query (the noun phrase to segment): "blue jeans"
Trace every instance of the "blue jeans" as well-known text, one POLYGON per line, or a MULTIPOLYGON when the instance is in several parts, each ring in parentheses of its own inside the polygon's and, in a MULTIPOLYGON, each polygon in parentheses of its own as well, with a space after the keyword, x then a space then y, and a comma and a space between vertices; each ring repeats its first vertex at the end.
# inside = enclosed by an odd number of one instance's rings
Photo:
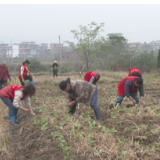
POLYGON ((96 87, 95 91, 92 97, 90 105, 92 108, 93 109, 99 108, 97 104, 98 94, 98 92, 97 87, 96 87))
POLYGON ((17 108, 13 106, 13 104, 11 100, 6 98, 0 97, 3 102, 9 107, 9 117, 12 117, 17 115, 18 111, 18 109, 17 108))
MULTIPOLYGON (((138 103, 139 103, 139 98, 136 92, 134 91, 135 92, 130 92, 130 96, 138 103)), ((126 96, 124 95, 122 96, 118 96, 116 103, 121 103, 122 102, 124 97, 126 96)))

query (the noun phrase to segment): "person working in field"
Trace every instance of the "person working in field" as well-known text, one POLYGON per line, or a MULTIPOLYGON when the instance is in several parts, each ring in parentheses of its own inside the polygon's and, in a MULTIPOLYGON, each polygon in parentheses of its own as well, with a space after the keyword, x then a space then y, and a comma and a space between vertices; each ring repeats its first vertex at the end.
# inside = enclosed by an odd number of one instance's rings
POLYGON ((88 82, 93 83, 95 86, 96 84, 99 80, 100 78, 100 74, 97 72, 87 72, 84 77, 84 80, 88 82))
POLYGON ((29 84, 33 84, 32 77, 33 76, 28 75, 28 65, 31 63, 27 60, 24 62, 23 63, 21 67, 20 65, 19 74, 19 79, 21 83, 22 86, 24 86, 24 82, 25 80, 29 80, 29 84))
POLYGON ((129 77, 126 77, 118 83, 118 92, 117 90, 118 96, 115 106, 119 106, 123 100, 124 97, 126 96, 132 101, 133 105, 138 104, 139 102, 139 98, 137 94, 138 89, 140 93, 140 101, 142 105, 143 103, 144 92, 143 83, 143 79, 139 77, 131 76, 127 76, 129 77))
POLYGON ((32 85, 30 84, 24 87, 17 84, 13 84, 3 88, 3 89, 0 90, 0 97, 3 102, 9 107, 9 119, 13 124, 15 127, 17 124, 16 122, 18 121, 17 118, 18 109, 20 109, 26 112, 30 112, 31 115, 34 115, 34 113, 31 106, 30 98, 35 94, 36 88, 32 85), (24 100, 26 104, 26 105, 30 107, 30 110, 21 106, 20 101, 23 100, 24 100))
POLYGON ((69 97, 68 102, 67 100, 67 105, 70 107, 69 114, 73 115, 75 113, 76 109, 77 103, 83 103, 87 105, 90 105, 93 109, 95 113, 96 117, 98 121, 101 121, 102 117, 100 109, 97 105, 97 100, 98 96, 97 87, 94 85, 85 81, 79 80, 71 80, 71 82, 69 77, 66 81, 64 81, 60 82, 59 86, 62 91, 66 91, 68 93, 69 97))
POLYGON ((53 77, 57 77, 58 75, 58 65, 57 61, 53 61, 53 66, 52 64, 53 70, 53 77))
POLYGON ((7 85, 7 83, 8 77, 11 81, 10 75, 8 69, 7 65, 6 67, 6 63, 5 61, 1 62, 0 69, 0 89, 1 91, 3 84, 5 88, 7 85))
POLYGON ((129 72, 129 75, 127 76, 134 76, 142 78, 142 76, 140 70, 136 68, 132 68, 129 72))

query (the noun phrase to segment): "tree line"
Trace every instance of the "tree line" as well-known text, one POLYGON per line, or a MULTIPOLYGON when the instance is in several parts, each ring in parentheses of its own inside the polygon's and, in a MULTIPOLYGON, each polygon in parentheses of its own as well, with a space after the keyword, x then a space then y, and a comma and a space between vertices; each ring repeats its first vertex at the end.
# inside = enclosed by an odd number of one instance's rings
MULTIPOLYGON (((93 22, 85 26, 80 25, 78 30, 71 30, 71 34, 72 33, 77 42, 75 45, 73 42, 67 41, 66 42, 78 53, 85 65, 86 70, 88 70, 92 69, 94 65, 98 65, 100 68, 105 69, 117 71, 122 70, 127 70, 133 67, 136 67, 142 70, 147 71, 154 69, 159 66, 160 68, 160 62, 157 63, 157 51, 151 50, 150 51, 146 50, 139 50, 138 47, 132 47, 132 49, 128 43, 128 40, 120 33, 111 33, 106 35, 106 38, 105 36, 101 36, 101 32, 104 32, 103 27, 104 29, 104 23, 96 24, 98 23, 93 22)), ((159 54, 159 58, 160 60, 160 56, 159 54)))

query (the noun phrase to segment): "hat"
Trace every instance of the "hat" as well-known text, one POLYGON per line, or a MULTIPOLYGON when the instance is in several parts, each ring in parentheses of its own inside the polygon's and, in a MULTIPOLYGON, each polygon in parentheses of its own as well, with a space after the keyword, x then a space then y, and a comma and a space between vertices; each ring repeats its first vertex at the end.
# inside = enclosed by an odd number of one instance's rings
POLYGON ((53 61, 53 63, 57 63, 57 61, 53 61))
POLYGON ((61 90, 65 90, 67 86, 68 83, 70 83, 70 78, 66 79, 68 80, 62 81, 60 82, 59 86, 61 90))

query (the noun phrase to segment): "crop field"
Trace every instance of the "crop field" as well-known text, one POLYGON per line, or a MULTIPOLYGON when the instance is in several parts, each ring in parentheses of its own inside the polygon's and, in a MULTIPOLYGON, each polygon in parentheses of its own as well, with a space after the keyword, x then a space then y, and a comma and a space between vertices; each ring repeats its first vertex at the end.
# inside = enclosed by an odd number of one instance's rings
MULTIPOLYGON (((66 106, 67 94, 68 93, 60 91, 58 84, 69 77, 73 80, 79 79, 83 79, 83 77, 79 78, 79 75, 74 75, 70 73, 69 75, 62 75, 54 79, 51 75, 41 75, 35 76, 34 83, 36 87, 36 93, 32 100, 32 106, 36 116, 30 116, 29 114, 19 110, 18 116, 19 124, 13 128, 8 119, 8 108, 0 101, 1 118, 0 119, 1 124, 0 128, 1 138, 0 160, 160 160, 160 106, 159 102, 160 94, 160 81, 158 73, 150 74, 143 74, 145 93, 144 104, 139 107, 133 106, 129 99, 125 98, 121 106, 116 108, 113 107, 117 98, 117 83, 128 74, 124 72, 121 73, 103 72, 97 86, 98 88, 98 106, 100 107, 102 114, 102 122, 98 124, 94 112, 90 106, 86 106, 82 104, 78 104, 76 112, 74 116, 68 115, 68 107, 66 106)), ((20 81, 12 79, 13 84, 20 81)))

